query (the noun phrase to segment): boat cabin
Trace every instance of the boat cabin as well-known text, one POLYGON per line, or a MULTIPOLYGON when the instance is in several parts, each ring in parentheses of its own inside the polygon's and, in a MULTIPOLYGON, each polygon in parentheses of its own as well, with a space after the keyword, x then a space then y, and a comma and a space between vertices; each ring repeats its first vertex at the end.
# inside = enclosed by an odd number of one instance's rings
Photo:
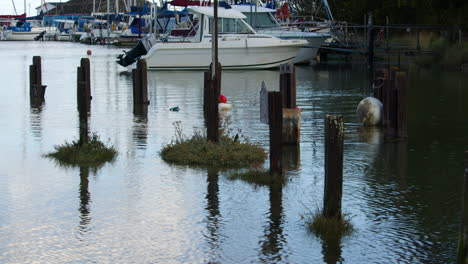
MULTIPOLYGON (((186 38, 186 41, 195 42, 200 42, 206 39, 211 39, 213 18, 214 16, 214 10, 212 7, 200 6, 190 6, 186 9, 192 14, 190 22, 190 27, 182 28, 175 28, 171 30, 170 36, 179 38, 179 42, 181 37, 186 38)), ((256 34, 255 31, 243 20, 247 17, 237 10, 231 9, 227 9, 220 7, 218 10, 218 31, 219 37, 236 34, 256 34)), ((167 41, 172 41, 169 37, 167 41)))

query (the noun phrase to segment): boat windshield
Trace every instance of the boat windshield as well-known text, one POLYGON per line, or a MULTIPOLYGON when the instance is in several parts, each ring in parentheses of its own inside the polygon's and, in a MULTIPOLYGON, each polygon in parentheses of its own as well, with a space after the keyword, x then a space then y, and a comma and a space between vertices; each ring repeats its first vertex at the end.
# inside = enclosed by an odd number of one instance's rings
POLYGON ((258 27, 279 27, 278 23, 277 22, 273 16, 269 13, 264 12, 260 13, 256 13, 244 12, 246 13, 242 13, 247 17, 246 20, 249 24, 255 28, 258 27))
MULTIPOLYGON (((240 19, 234 18, 218 18, 218 33, 221 34, 254 34, 254 32, 249 28, 245 22, 240 19)), ((212 18, 210 18, 209 21, 209 32, 211 35, 212 31, 212 18)))

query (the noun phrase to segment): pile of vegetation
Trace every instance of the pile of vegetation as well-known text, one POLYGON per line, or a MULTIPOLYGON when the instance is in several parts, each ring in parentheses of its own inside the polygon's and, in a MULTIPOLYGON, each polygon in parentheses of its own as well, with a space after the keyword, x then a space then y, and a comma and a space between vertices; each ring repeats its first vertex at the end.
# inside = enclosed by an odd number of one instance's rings
POLYGON ((222 168, 240 168, 255 167, 264 162, 267 156, 265 150, 261 147, 255 144, 250 143, 247 139, 238 133, 232 136, 228 133, 226 129, 223 129, 218 143, 208 141, 206 135, 196 129, 191 137, 186 137, 183 133, 180 121, 174 123, 175 131, 175 139, 163 148, 160 154, 163 160, 170 163, 181 165, 222 168))
POLYGON ((314 234, 319 237, 340 237, 350 235, 354 230, 351 220, 349 215, 345 214, 338 217, 324 217, 321 210, 317 209, 314 213, 310 213, 307 220, 307 224, 310 231, 314 234))
POLYGON ((101 166, 105 163, 114 160, 117 152, 113 146, 107 146, 102 142, 100 140, 98 134, 93 134, 90 139, 86 142, 82 142, 79 140, 73 141, 70 143, 66 142, 62 145, 55 146, 55 151, 47 154, 44 156, 55 159, 59 164, 66 166, 84 166, 97 167, 101 166))

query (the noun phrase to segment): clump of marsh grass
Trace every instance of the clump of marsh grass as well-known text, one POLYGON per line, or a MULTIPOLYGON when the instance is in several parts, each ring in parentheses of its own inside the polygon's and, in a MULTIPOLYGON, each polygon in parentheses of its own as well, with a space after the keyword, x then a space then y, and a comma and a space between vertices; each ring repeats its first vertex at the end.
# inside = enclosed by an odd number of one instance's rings
POLYGON ((280 185, 285 185, 287 182, 287 178, 282 175, 277 175, 264 168, 260 168, 256 167, 257 168, 251 168, 247 170, 241 171, 237 171, 230 174, 226 177, 230 180, 241 180, 246 182, 252 184, 260 186, 268 186, 277 184, 280 185))
POLYGON ((181 122, 173 122, 175 129, 175 139, 170 143, 163 147, 160 153, 163 160, 170 163, 182 165, 222 168, 247 168, 264 162, 266 158, 266 153, 263 148, 250 142, 238 133, 233 136, 229 134, 226 128, 221 129, 223 132, 218 143, 209 142, 204 134, 199 130, 195 130, 192 136, 188 137, 184 135, 181 122))
POLYGON ((338 217, 330 217, 330 218, 323 216, 322 210, 316 208, 316 212, 310 212, 306 217, 306 223, 309 230, 315 235, 322 238, 327 237, 340 237, 350 235, 355 230, 351 222, 351 218, 348 214, 344 214, 338 217))
POLYGON ((79 139, 71 142, 66 142, 62 145, 55 146, 55 151, 45 155, 46 157, 55 159, 60 165, 69 166, 82 166, 97 167, 101 166, 106 162, 113 161, 118 153, 113 146, 107 146, 102 142, 97 134, 93 133, 87 142, 80 144, 79 139))

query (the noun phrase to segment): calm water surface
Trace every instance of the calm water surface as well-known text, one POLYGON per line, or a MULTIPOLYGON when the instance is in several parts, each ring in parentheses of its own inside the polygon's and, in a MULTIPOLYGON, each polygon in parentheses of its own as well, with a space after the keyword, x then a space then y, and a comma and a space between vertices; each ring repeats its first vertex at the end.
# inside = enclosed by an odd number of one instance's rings
MULTIPOLYGON (((468 98, 468 75, 410 70, 410 139, 403 143, 379 143, 379 131, 360 131, 355 116, 355 109, 359 101, 368 95, 366 70, 359 66, 314 68, 307 66, 297 68, 297 99, 303 115, 300 150, 286 152, 288 183, 283 187, 264 187, 227 179, 226 173, 170 165, 161 160, 158 151, 174 137, 173 122, 182 121, 185 134, 202 127, 202 72, 152 72, 148 74, 150 104, 146 115, 133 113, 131 77, 128 71, 114 62, 118 49, 69 43, 43 42, 0 42, 1 76, 0 125, 0 263, 453 263, 455 259, 457 234, 460 222, 463 151, 468 148, 468 105, 463 102, 468 98), (304 218, 322 204, 324 175, 323 120, 326 113, 344 114, 346 125, 343 206, 356 229, 352 235, 341 239, 321 239, 307 232, 304 218), (87 49, 91 49, 92 101, 90 128, 118 150, 119 154, 115 162, 98 169, 73 167, 65 168, 44 157, 54 146, 77 138, 79 121, 76 106, 76 68, 87 49), (42 55, 43 81, 47 88, 45 105, 33 108, 29 102, 28 70, 33 55, 42 55), (175 106, 181 107, 179 112, 168 111, 175 106)), ((232 71, 223 73, 222 91, 233 105, 230 115, 233 129, 239 129, 254 142, 268 148, 268 127, 259 122, 259 92, 262 79, 271 90, 278 90, 278 71, 232 71)))

